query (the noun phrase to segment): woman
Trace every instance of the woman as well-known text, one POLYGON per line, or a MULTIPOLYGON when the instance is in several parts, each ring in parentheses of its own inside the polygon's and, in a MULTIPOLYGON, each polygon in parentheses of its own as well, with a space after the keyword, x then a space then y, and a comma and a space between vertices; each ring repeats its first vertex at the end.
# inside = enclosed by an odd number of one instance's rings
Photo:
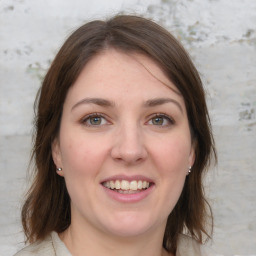
POLYGON ((35 160, 35 179, 22 210, 22 218, 25 235, 31 244, 16 255, 121 255, 203 255, 208 255, 202 251, 203 236, 209 237, 206 227, 207 215, 210 211, 203 193, 202 176, 210 161, 211 155, 215 153, 209 118, 203 88, 197 71, 182 46, 163 28, 149 20, 137 16, 121 15, 105 21, 94 21, 86 24, 73 33, 63 45, 52 64, 43 82, 38 98, 35 139, 33 155, 35 160))

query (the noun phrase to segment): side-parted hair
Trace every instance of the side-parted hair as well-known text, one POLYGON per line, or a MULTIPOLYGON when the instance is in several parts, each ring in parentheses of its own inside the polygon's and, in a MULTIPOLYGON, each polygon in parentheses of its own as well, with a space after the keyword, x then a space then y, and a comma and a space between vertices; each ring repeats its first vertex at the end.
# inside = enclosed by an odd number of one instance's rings
POLYGON ((105 21, 98 20, 87 23, 76 30, 66 41, 59 51, 45 77, 36 99, 35 106, 35 125, 34 144, 32 155, 34 162, 34 179, 22 209, 22 222, 27 241, 34 242, 45 238, 50 232, 55 231, 61 233, 69 227, 71 221, 70 198, 67 191, 64 178, 56 174, 56 167, 52 159, 51 146, 54 139, 58 136, 62 114, 63 106, 68 90, 75 82, 85 65, 97 54, 109 48, 113 48, 126 53, 139 53, 147 56, 156 62, 166 75, 175 85, 184 98, 193 142, 195 146, 195 160, 192 171, 187 177, 180 197, 174 209, 169 215, 163 240, 163 246, 167 251, 175 253, 179 234, 185 231, 202 244, 204 235, 210 237, 212 230, 207 231, 207 220, 210 219, 210 224, 212 228, 212 216, 210 207, 205 198, 203 187, 203 175, 209 165, 211 158, 216 159, 216 155, 209 116, 206 104, 205 95, 201 80, 198 73, 189 56, 179 42, 166 30, 152 21, 141 17, 128 15, 119 15, 105 21))

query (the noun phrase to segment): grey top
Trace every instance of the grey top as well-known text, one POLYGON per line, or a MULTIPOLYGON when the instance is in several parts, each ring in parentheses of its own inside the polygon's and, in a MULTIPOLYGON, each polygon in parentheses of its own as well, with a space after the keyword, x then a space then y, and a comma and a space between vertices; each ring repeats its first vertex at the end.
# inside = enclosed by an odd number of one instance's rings
MULTIPOLYGON (((40 242, 37 242, 33 244, 29 245, 14 255, 15 256, 68 256, 72 256, 56 232, 52 232, 47 238, 40 242)), ((193 239, 185 235, 180 235, 176 256, 214 256, 214 254, 207 251, 206 252, 206 248, 198 243, 193 239)))

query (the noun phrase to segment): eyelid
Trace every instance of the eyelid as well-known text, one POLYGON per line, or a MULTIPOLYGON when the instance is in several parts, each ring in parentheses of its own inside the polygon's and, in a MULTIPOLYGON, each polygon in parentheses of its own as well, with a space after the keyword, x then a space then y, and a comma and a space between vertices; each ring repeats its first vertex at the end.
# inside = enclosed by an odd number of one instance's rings
POLYGON ((80 119, 80 123, 81 123, 88 127, 95 127, 99 126, 98 127, 110 124, 111 123, 108 119, 108 118, 105 114, 96 112, 94 113, 92 113, 88 114, 80 119), (90 119, 88 118, 92 118, 93 117, 99 117, 105 119, 107 123, 106 124, 94 125, 86 124, 86 121, 90 119))
POLYGON ((155 113, 157 114, 153 114, 148 117, 148 119, 147 123, 153 119, 154 118, 161 117, 167 119, 169 123, 168 125, 159 125, 159 127, 166 127, 172 125, 176 124, 175 123, 175 120, 169 115, 164 113, 155 113))
MULTIPOLYGON (((79 122, 84 125, 88 127, 100 127, 111 124, 108 117, 105 114, 96 112, 95 113, 91 113, 86 115, 81 118, 79 122), (88 118, 92 118, 93 117, 98 117, 102 118, 106 120, 106 124, 93 125, 85 123, 90 119, 88 118)), ((148 124, 154 118, 160 117, 166 119, 168 122, 168 124, 163 125, 159 125, 159 127, 167 127, 175 124, 175 120, 170 115, 163 113, 156 113, 149 115, 147 118, 148 121, 145 123, 148 124)), ((151 124, 149 125, 154 125, 152 124, 151 124)), ((157 126, 156 124, 155 126, 157 126)))

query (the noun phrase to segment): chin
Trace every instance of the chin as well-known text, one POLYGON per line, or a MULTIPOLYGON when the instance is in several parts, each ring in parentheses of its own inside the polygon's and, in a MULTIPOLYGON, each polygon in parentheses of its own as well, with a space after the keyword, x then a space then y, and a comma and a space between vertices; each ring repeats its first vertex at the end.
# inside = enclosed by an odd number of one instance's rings
POLYGON ((108 233, 113 235, 116 236, 125 238, 129 238, 136 237, 142 235, 146 233, 150 230, 149 228, 144 226, 140 227, 137 226, 137 227, 133 225, 132 227, 131 225, 128 227, 123 227, 125 226, 119 227, 112 227, 108 229, 108 233))
POLYGON ((113 234, 114 235, 122 237, 132 237, 142 235, 150 231, 155 226, 159 225, 159 223, 154 225, 154 221, 147 216, 143 215, 138 215, 138 213, 133 214, 129 213, 122 213, 124 214, 120 214, 117 218, 117 216, 107 223, 106 222, 105 228, 108 232, 113 234))

